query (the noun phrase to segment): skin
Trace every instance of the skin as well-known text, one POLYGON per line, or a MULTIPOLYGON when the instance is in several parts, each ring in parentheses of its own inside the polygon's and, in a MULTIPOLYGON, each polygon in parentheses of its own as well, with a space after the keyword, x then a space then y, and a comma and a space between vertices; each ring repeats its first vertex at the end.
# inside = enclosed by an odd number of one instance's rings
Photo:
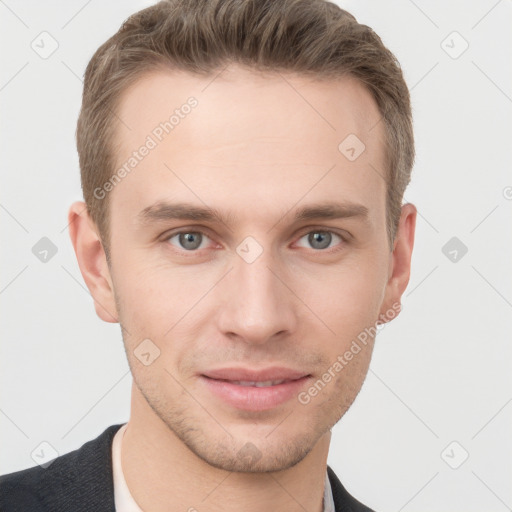
POLYGON ((349 348, 353 340, 399 302, 409 280, 416 216, 414 204, 404 204, 397 235, 391 248, 386 235, 383 129, 377 105, 365 88, 351 77, 316 82, 298 75, 262 74, 232 64, 214 79, 169 71, 151 72, 125 91, 116 114, 126 123, 117 129, 118 162, 121 166, 154 128, 192 95, 199 103, 110 193, 111 262, 108 266, 97 228, 79 201, 69 210, 70 232, 80 268, 101 320, 121 323, 127 357, 133 376, 131 414, 122 445, 122 468, 131 494, 144 511, 183 511, 192 507, 202 511, 321 510, 331 428, 341 419, 356 397, 368 372, 374 338, 305 406, 295 398, 275 408, 258 412, 244 411, 228 405, 203 387, 197 375, 209 368, 287 366, 312 375, 315 382, 349 348), (147 206, 161 200, 211 207, 231 216, 225 223, 214 221, 166 220, 141 224, 136 217, 147 206), (325 202, 353 202, 367 207, 367 217, 294 221, 293 216, 300 207, 325 202), (351 163, 337 148, 351 132, 364 142, 366 150, 351 163), (264 251, 253 263, 247 263, 235 250, 248 235, 254 238, 264 251), (133 353, 143 339, 149 339, 160 349, 160 356, 146 367, 133 353), (205 233, 199 249, 186 250, 175 232, 201 231, 205 233), (249 441, 262 456, 252 464, 237 453, 249 441), (329 248, 318 248, 307 234, 330 231, 329 248))

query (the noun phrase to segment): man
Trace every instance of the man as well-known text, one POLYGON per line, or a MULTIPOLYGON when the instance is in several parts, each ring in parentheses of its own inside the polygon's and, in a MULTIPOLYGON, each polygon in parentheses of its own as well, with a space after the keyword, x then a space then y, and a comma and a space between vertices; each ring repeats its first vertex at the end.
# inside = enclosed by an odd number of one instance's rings
POLYGON ((416 217, 415 206, 401 203, 415 157, 409 95, 399 65, 375 33, 335 5, 319 0, 168 0, 134 14, 94 55, 85 73, 83 102, 76 133, 85 202, 74 203, 69 211, 70 234, 82 275, 93 297, 97 315, 106 322, 120 322, 133 381, 129 423, 108 427, 98 438, 48 464, 1 477, 1 510, 210 511, 360 511, 371 510, 350 495, 327 464, 331 430, 353 403, 367 374, 378 324, 392 320, 400 311, 400 298, 408 283, 416 217))

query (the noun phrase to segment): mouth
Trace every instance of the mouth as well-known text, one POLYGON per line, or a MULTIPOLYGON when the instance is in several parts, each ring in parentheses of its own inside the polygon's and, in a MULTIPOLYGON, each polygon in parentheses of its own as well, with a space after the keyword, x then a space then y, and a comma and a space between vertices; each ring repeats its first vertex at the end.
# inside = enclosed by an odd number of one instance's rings
POLYGON ((205 386, 208 392, 223 403, 235 408, 250 411, 260 411, 272 409, 284 404, 293 398, 298 396, 299 392, 312 377, 310 374, 285 368, 269 368, 258 370, 235 368, 225 368, 216 370, 211 370, 200 375, 200 380, 205 386))
POLYGON ((292 380, 286 380, 282 379, 280 380, 258 381, 234 381, 219 379, 220 380, 236 385, 242 386, 265 387, 275 386, 286 382, 290 382, 292 380))

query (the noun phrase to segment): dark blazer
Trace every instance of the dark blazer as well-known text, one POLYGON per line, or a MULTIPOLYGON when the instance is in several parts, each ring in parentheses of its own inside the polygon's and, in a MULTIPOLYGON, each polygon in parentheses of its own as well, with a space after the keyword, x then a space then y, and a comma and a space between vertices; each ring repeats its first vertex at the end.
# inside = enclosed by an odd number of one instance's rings
MULTIPOLYGON (((123 424, 117 424, 109 427, 95 439, 85 443, 81 448, 58 457, 45 469, 39 466, 0 476, 0 512, 115 512, 112 460, 112 441, 115 433, 123 424)), ((327 469, 332 489, 336 512, 374 512, 358 501, 347 492, 329 466, 327 469)))

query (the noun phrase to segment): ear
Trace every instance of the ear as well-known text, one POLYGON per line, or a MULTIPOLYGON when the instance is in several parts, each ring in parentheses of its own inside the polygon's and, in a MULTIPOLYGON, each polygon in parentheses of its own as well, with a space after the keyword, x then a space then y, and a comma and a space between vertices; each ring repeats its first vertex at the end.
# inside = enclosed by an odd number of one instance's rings
POLYGON ((400 300, 408 284, 410 275, 412 251, 413 251, 417 209, 413 204, 408 203, 402 206, 401 214, 389 265, 389 276, 385 291, 384 298, 380 311, 378 323, 386 323, 390 321, 398 315, 401 309, 400 300))
POLYGON ((114 323, 118 322, 118 315, 110 271, 108 266, 105 252, 95 224, 90 217, 86 204, 82 200, 72 204, 69 210, 68 217, 70 235, 82 276, 93 298, 97 315, 104 321, 114 323))

